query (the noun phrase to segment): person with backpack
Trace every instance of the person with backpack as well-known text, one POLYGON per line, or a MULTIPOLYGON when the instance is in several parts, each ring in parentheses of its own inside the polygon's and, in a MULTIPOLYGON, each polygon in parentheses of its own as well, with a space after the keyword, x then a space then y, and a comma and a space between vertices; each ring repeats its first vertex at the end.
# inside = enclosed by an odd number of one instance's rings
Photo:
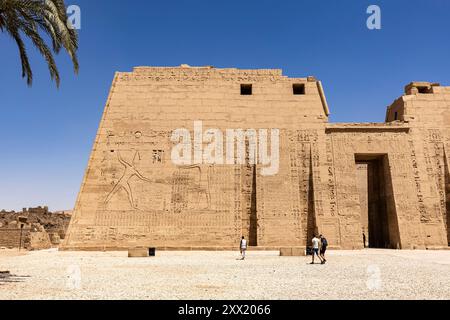
POLYGON ((327 260, 326 260, 325 256, 328 245, 328 242, 326 238, 322 235, 320 235, 321 244, 320 253, 320 257, 321 257, 323 261, 322 263, 325 264, 327 260))

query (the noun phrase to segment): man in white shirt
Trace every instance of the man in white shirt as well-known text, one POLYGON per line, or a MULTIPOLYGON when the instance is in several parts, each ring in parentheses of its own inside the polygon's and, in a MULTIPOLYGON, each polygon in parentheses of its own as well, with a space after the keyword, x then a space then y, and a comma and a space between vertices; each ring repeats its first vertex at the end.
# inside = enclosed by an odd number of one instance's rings
POLYGON ((246 253, 247 247, 247 241, 244 236, 243 236, 240 242, 240 252, 242 257, 241 260, 245 260, 246 253))
POLYGON ((322 265, 323 264, 325 263, 323 259, 321 257, 319 253, 320 245, 321 240, 316 236, 318 235, 314 235, 314 237, 312 240, 312 263, 310 264, 314 264, 314 259, 316 254, 319 259, 320 259, 322 265))

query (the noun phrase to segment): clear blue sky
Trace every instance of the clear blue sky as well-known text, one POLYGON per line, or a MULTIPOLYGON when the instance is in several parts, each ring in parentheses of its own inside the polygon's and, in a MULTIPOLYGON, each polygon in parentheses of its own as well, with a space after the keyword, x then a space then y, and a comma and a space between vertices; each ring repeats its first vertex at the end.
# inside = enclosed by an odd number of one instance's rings
POLYGON ((57 58, 63 82, 59 91, 50 80, 44 61, 35 51, 29 49, 35 77, 33 87, 29 89, 21 78, 19 58, 16 46, 5 34, 0 34, 0 116, 2 133, 0 143, 0 208, 13 209, 47 204, 54 210, 73 208, 114 72, 131 70, 133 66, 145 65, 174 66, 182 64, 246 68, 282 68, 287 76, 302 76, 314 75, 323 82, 332 113, 332 122, 361 122, 384 121, 385 107, 402 94, 404 85, 414 80, 436 81, 450 86, 450 0, 370 0, 299 0, 291 1, 235 0, 219 1, 207 0, 172 1, 66 0, 66 4, 78 4, 82 11, 82 29, 80 33, 80 75, 74 76, 70 62, 64 52, 57 58), (369 31, 366 26, 366 9, 371 4, 378 4, 382 10, 382 31, 369 31))

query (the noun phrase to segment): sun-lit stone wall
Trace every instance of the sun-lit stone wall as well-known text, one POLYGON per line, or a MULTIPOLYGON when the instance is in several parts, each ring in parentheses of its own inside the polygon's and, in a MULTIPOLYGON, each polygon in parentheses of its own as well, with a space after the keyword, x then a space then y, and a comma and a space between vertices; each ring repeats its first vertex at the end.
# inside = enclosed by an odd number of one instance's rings
MULTIPOLYGON (((446 246, 446 199, 445 150, 449 150, 448 116, 443 114, 439 123, 425 135, 431 144, 425 149, 422 143, 424 131, 411 124, 410 106, 399 100, 388 111, 387 124, 328 124, 328 107, 321 83, 314 78, 290 78, 283 76, 281 70, 256 70, 218 69, 211 67, 191 67, 185 65, 173 68, 139 67, 128 73, 116 73, 66 238, 63 244, 63 249, 110 250, 139 246, 178 249, 194 248, 223 249, 235 248, 242 234, 250 239, 250 245, 269 248, 306 246, 315 232, 325 234, 331 247, 357 249, 363 246, 362 236, 363 224, 359 181, 365 178, 357 177, 357 161, 366 161, 375 164, 381 178, 369 180, 369 188, 376 186, 376 196, 362 202, 364 206, 374 204, 367 211, 377 245, 399 248, 446 246), (182 143, 194 153, 206 149, 209 141, 195 145, 197 137, 194 122, 201 122, 204 139, 211 128, 224 133, 223 152, 227 151, 226 130, 279 130, 279 167, 275 175, 264 175, 265 163, 250 164, 251 152, 245 152, 245 163, 231 164, 196 162, 186 165, 173 163, 172 151, 176 144, 172 139, 173 131, 184 128, 189 131, 192 141, 182 143), (392 121, 392 115, 401 121, 392 121), (432 130, 439 136, 430 135, 432 130)), ((246 149, 260 151, 261 139, 247 140, 246 149)), ((442 90, 427 96, 446 95, 447 89, 430 85, 430 90, 442 90)), ((450 108, 445 101, 437 99, 433 103, 444 111, 450 108)), ((417 93, 419 103, 422 94, 417 93)), ((269 134, 269 146, 273 142, 269 134)))

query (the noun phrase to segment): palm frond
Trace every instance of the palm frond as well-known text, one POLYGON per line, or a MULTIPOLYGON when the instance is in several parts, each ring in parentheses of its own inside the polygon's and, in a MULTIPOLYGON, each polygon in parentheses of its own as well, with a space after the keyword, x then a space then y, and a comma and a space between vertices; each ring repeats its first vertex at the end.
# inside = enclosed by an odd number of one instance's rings
POLYGON ((51 77, 56 83, 58 87, 60 83, 60 78, 53 54, 58 54, 63 47, 68 54, 72 61, 75 73, 79 72, 79 64, 77 56, 78 44, 78 36, 76 30, 69 28, 65 4, 63 0, 0 0, 0 32, 4 32, 10 35, 14 40, 19 48, 19 52, 22 65, 22 77, 26 77, 28 85, 32 85, 33 75, 22 35, 30 39, 34 46, 46 60, 51 77), (40 32, 47 34, 51 40, 51 50, 41 36, 40 32))

